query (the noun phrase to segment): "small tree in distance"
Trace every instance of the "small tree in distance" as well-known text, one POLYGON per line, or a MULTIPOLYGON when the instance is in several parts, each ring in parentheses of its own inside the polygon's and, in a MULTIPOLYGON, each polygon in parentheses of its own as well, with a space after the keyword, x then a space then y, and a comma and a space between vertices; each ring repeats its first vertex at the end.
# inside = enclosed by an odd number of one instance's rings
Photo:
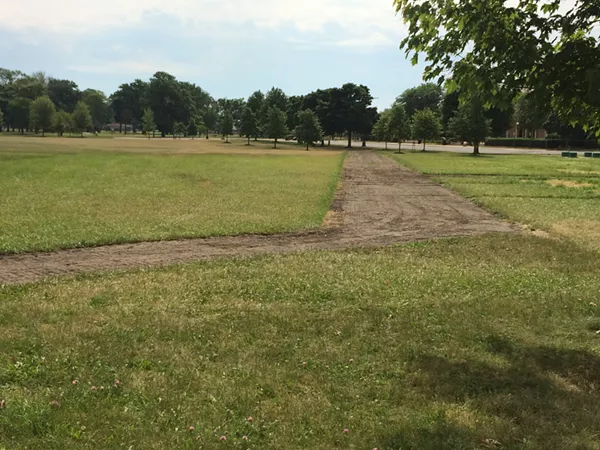
POLYGON ((241 122, 240 133, 248 139, 247 145, 249 146, 251 137, 258 135, 258 121, 256 115, 250 107, 246 107, 243 114, 241 122))
POLYGON ((377 140, 385 142, 385 149, 388 150, 388 142, 390 139, 389 124, 390 120, 391 110, 387 109, 381 113, 379 118, 373 127, 372 133, 377 140))
POLYGON ((153 112, 150 108, 146 108, 143 115, 142 120, 142 127, 144 132, 148 135, 148 140, 151 137, 150 132, 153 138, 156 129, 156 125, 153 112))
POLYGON ((393 138, 397 140, 399 147, 399 153, 402 153, 402 141, 409 138, 411 130, 409 121, 406 114, 404 106, 398 103, 393 105, 391 109, 388 124, 388 134, 393 138))
POLYGON ((63 136, 64 132, 72 130, 72 119, 71 114, 64 111, 58 111, 54 116, 53 127, 54 131, 60 136, 63 136))
POLYGON ((88 105, 82 101, 79 101, 75 107, 72 116, 72 122, 73 128, 76 132, 81 133, 81 137, 83 137, 83 132, 89 129, 92 125, 92 117, 91 117, 88 105))
POLYGON ((268 116, 268 120, 266 124, 266 129, 267 137, 274 139, 274 148, 277 148, 277 139, 284 137, 288 130, 286 125, 287 121, 286 115, 283 111, 276 107, 274 107, 269 110, 268 116))
POLYGON ((229 134, 230 136, 233 132, 233 119, 231 113, 228 111, 226 111, 223 116, 222 120, 221 121, 221 131, 222 135, 226 137, 226 143, 230 143, 229 138, 229 134))
POLYGON ((428 109, 416 111, 413 117, 413 132, 415 137, 423 141, 423 151, 426 151, 426 141, 434 139, 439 136, 441 129, 441 124, 436 114, 432 111, 428 109))
POLYGON ((299 142, 306 144, 306 150, 316 141, 321 140, 323 136, 323 133, 320 122, 314 112, 307 108, 306 110, 298 112, 297 117, 297 124, 295 132, 299 142))
POLYGON ((43 96, 36 99, 31 103, 29 116, 31 128, 36 131, 41 129, 43 137, 46 131, 52 127, 56 110, 54 104, 48 96, 43 96))
POLYGON ((479 150, 480 142, 483 142, 490 134, 490 121, 486 117, 483 103, 480 98, 472 97, 465 102, 461 104, 455 116, 449 121, 448 128, 452 136, 459 139, 473 144, 474 150, 473 155, 479 155, 479 150))
POLYGON ((186 127, 184 123, 180 122, 175 122, 174 125, 174 140, 177 136, 180 139, 182 135, 185 136, 186 131, 186 127))
POLYGON ((198 116, 193 119, 194 121, 197 135, 200 137, 204 134, 207 128, 204 121, 203 117, 201 116, 202 115, 198 116))

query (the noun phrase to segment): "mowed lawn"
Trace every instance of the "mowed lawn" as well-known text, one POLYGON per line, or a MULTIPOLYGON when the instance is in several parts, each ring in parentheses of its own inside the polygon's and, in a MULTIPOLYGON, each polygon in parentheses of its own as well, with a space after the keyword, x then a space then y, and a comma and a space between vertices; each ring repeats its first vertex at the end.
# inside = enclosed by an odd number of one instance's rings
POLYGON ((0 414, 0 448, 89 449, 139 448, 144 449, 428 449, 596 449, 600 444, 600 311, 598 302, 600 261, 598 253, 557 240, 517 234, 443 240, 370 251, 322 252, 205 262, 148 271, 117 273, 0 289, 0 414))
POLYGON ((484 207, 509 219, 535 229, 541 229, 557 236, 567 237, 584 246, 600 249, 600 160, 579 158, 575 160, 557 157, 510 155, 494 156, 484 155, 477 157, 462 154, 422 153, 414 154, 409 153, 402 155, 393 155, 399 162, 413 169, 430 175, 446 186, 471 199, 484 207))
POLYGON ((249 233, 273 233, 318 228, 331 203, 342 167, 343 152, 272 151, 265 143, 246 148, 239 140, 228 146, 216 140, 185 141, 133 139, 19 138, 12 137, 0 139, 0 253, 25 252, 140 241, 249 233))

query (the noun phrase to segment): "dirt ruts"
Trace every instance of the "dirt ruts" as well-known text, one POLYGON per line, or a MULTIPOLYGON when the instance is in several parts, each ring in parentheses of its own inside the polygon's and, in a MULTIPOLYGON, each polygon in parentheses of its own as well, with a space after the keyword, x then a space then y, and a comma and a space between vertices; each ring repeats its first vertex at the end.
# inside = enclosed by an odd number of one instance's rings
POLYGON ((324 228, 318 231, 271 235, 248 235, 172 241, 150 242, 68 250, 48 253, 34 253, 0 256, 0 284, 9 284, 33 282, 51 276, 110 270, 149 267, 220 257, 247 256, 269 253, 281 253, 320 249, 341 249, 359 247, 375 247, 439 237, 476 235, 491 232, 511 232, 514 228, 489 213, 427 178, 398 165, 391 159, 371 151, 351 151, 346 161, 341 185, 324 228))

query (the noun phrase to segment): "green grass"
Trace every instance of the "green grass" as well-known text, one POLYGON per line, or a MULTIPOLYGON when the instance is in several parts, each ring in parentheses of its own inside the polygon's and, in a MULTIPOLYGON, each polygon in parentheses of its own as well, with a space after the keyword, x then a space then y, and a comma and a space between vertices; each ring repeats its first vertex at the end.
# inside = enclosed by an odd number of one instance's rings
POLYGON ((393 155, 399 162, 424 173, 434 175, 436 180, 486 208, 511 220, 535 229, 542 229, 554 235, 566 237, 589 248, 600 249, 600 161, 585 159, 573 160, 556 157, 511 155, 475 157, 468 155, 426 153, 416 154, 393 155))
POLYGON ((586 159, 582 158, 574 159, 569 159, 552 156, 528 155, 481 155, 475 158, 470 154, 440 153, 426 152, 424 153, 408 153, 401 155, 393 155, 397 160, 411 168, 427 174, 444 175, 452 174, 467 175, 501 175, 535 177, 553 177, 557 176, 564 177, 569 176, 582 177, 588 176, 596 177, 600 176, 600 160, 586 159))
POLYGON ((332 200, 339 177, 343 158, 342 153, 318 154, 268 154, 262 149, 256 154, 161 154, 167 146, 186 151, 182 146, 207 146, 206 151, 224 151, 225 145, 200 143, 162 143, 146 144, 144 140, 120 141, 95 140, 87 142, 83 150, 75 142, 62 151, 55 147, 66 141, 55 139, 28 144, 15 139, 15 146, 0 151, 0 193, 0 253, 55 249, 139 241, 247 233, 272 233, 316 228, 320 226, 332 200), (125 152, 112 151, 114 147, 118 149, 126 147, 125 152), (104 148, 94 148, 101 142, 104 148))
POLYGON ((521 235, 444 240, 375 251, 323 252, 199 263, 156 270, 113 274, 0 289, 0 396, 7 404, 0 412, 0 448, 89 449, 144 448, 373 449, 596 449, 600 424, 600 350, 598 346, 600 263, 597 254, 563 242, 521 235))

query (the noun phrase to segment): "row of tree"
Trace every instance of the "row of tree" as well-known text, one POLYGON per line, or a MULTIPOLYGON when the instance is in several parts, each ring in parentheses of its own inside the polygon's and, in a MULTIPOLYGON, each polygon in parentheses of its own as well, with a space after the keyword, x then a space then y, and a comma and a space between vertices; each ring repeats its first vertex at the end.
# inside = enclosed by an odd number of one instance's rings
POLYGON ((148 130, 151 123, 164 136, 168 134, 186 134, 197 135, 199 131, 221 131, 225 136, 239 130, 246 136, 257 138, 282 133, 273 133, 273 117, 284 118, 285 131, 293 134, 306 115, 298 114, 310 109, 325 136, 347 135, 350 146, 354 135, 368 136, 377 118, 377 110, 372 105, 373 98, 369 89, 365 86, 348 83, 341 87, 315 91, 303 96, 287 96, 281 89, 273 88, 265 94, 260 91, 255 92, 247 99, 214 99, 204 90, 192 83, 177 80, 174 76, 164 72, 158 72, 148 81, 136 80, 131 83, 123 84, 108 98, 101 92, 94 90, 80 91, 74 82, 47 77, 40 72, 29 75, 19 71, 0 69, 0 110, 3 114, 3 121, 9 129, 24 131, 30 129, 47 130, 47 121, 41 124, 33 113, 32 104, 43 97, 43 103, 50 109, 47 99, 53 104, 58 117, 65 118, 76 111, 82 101, 88 107, 92 122, 88 129, 100 131, 109 123, 120 123, 120 130, 148 130), (252 125, 250 111, 257 124, 252 125))
POLYGON ((356 134, 364 139, 370 136, 383 140, 403 141, 412 137, 426 141, 443 136, 469 141, 476 146, 488 136, 503 136, 515 122, 520 122, 522 127, 531 129, 543 126, 551 133, 572 137, 584 130, 563 125, 552 111, 542 111, 524 94, 504 109, 497 107, 485 108, 482 101, 465 90, 456 89, 446 93, 438 84, 428 83, 407 90, 398 97, 390 109, 379 114, 372 104, 373 98, 368 87, 349 83, 337 88, 318 90, 302 96, 288 96, 280 89, 274 88, 266 93, 256 91, 246 99, 215 99, 195 84, 178 80, 168 73, 158 72, 148 81, 137 80, 120 86, 109 98, 99 91, 90 89, 80 91, 74 81, 49 78, 40 72, 29 75, 19 71, 0 69, 0 122, 13 129, 65 132, 100 131, 110 123, 118 123, 121 131, 130 129, 153 133, 196 136, 210 131, 220 132, 227 137, 235 132, 250 138, 268 137, 279 138, 289 134, 298 136, 297 127, 307 116, 298 114, 310 110, 321 132, 320 137, 346 136, 350 147, 356 134), (284 128, 276 123, 275 117, 283 120, 284 128))

